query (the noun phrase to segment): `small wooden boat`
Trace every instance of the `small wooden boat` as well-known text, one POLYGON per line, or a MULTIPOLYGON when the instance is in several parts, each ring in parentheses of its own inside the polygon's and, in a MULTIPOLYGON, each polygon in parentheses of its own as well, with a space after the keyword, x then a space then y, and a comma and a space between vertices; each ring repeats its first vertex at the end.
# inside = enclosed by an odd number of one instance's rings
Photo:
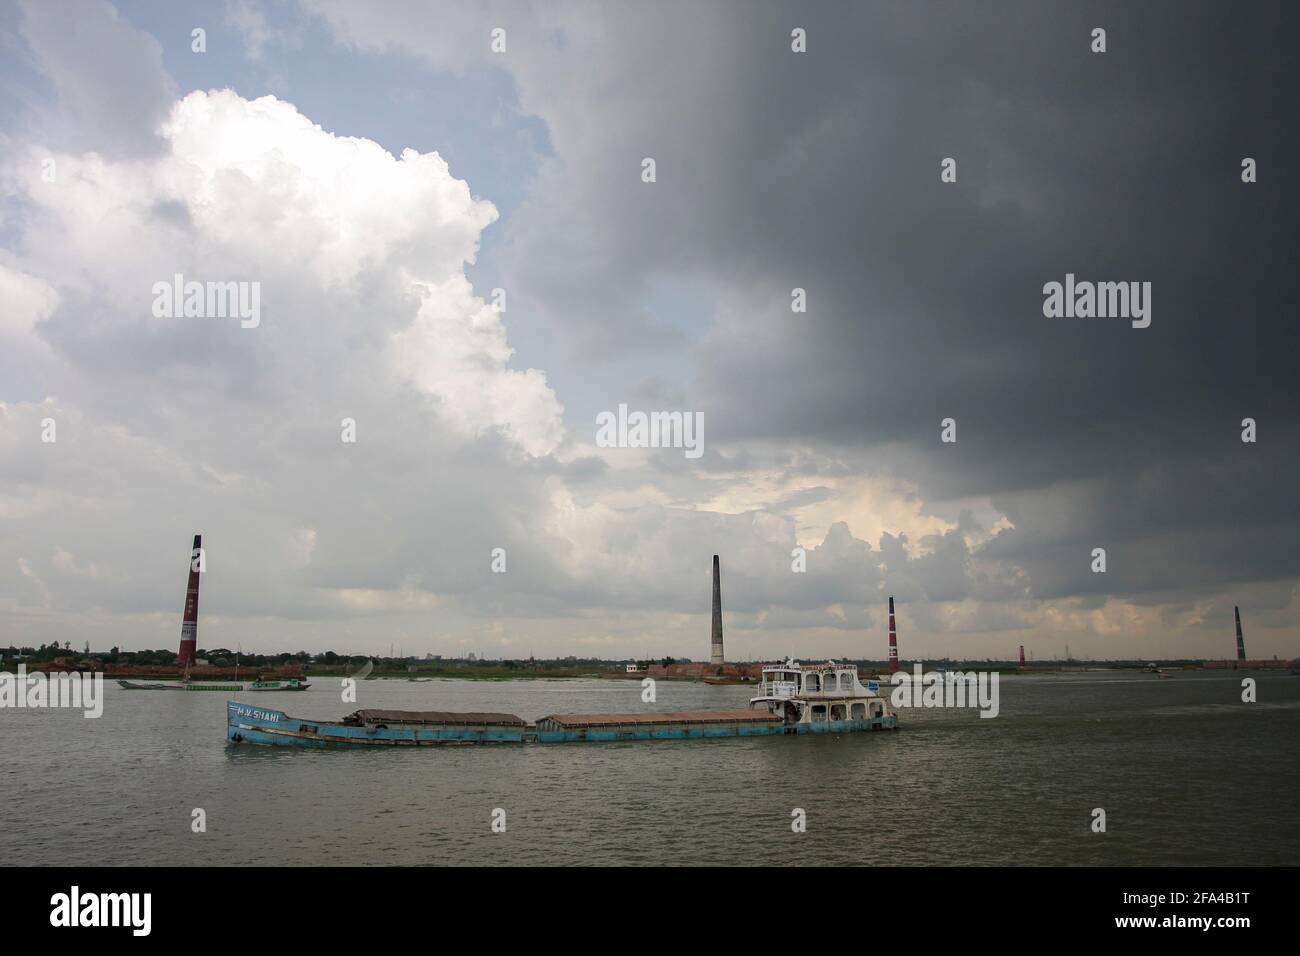
POLYGON ((756 682, 751 677, 745 676, 733 677, 711 676, 703 676, 701 679, 704 683, 715 686, 722 685, 728 685, 751 684, 756 682))
POLYGON ((248 686, 247 690, 252 691, 305 691, 311 684, 296 678, 283 680, 255 681, 248 686))
POLYGON ((241 684, 234 684, 192 681, 132 681, 119 679, 117 684, 126 690, 160 690, 241 692, 245 687, 241 684))

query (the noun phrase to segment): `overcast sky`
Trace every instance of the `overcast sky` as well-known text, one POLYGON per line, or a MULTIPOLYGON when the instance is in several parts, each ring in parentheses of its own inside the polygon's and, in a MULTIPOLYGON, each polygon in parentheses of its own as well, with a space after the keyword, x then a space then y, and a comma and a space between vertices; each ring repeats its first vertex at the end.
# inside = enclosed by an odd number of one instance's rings
POLYGON ((205 535, 199 646, 285 651, 708 658, 711 555, 721 554, 728 657, 884 657, 886 596, 898 599, 902 656, 1049 657, 1230 657, 1233 604, 1241 604, 1250 657, 1300 654, 1300 390, 1297 386, 1296 56, 1300 20, 1286 4, 709 3, 79 2, 0 3, 0 644, 176 647, 191 535, 205 535), (598 446, 596 417, 619 407, 702 415, 704 452, 598 446), (1122 318, 1046 318, 1043 288, 1077 280, 1150 283, 1149 328, 1122 318), (257 282, 261 319, 155 316, 155 282, 257 282))

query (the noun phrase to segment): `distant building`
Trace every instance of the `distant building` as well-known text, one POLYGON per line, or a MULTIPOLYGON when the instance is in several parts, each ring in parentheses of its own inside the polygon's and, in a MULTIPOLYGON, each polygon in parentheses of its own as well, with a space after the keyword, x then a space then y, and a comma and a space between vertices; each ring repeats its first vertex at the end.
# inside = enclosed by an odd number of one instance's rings
POLYGON ((1276 657, 1270 660, 1206 660, 1202 666, 1207 669, 1232 669, 1251 670, 1288 668, 1294 665, 1290 662, 1279 660, 1276 657))

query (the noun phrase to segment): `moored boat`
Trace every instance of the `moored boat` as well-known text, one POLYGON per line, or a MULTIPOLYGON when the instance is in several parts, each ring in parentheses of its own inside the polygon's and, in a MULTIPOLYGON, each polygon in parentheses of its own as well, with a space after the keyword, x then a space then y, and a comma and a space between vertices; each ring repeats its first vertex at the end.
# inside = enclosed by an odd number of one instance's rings
POLYGON ((181 681, 132 681, 119 679, 117 684, 126 690, 160 690, 241 692, 245 687, 241 684, 236 684, 194 681, 186 679, 181 681))
POLYGON ((248 691, 304 691, 312 685, 308 682, 296 679, 259 681, 251 682, 247 688, 248 691))

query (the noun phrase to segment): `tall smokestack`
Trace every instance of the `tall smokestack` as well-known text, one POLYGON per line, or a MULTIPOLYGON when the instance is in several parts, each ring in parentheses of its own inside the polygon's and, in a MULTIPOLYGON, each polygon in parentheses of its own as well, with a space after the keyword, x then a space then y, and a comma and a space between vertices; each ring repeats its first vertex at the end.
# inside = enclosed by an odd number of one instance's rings
POLYGON ((894 599, 891 595, 889 598, 889 671, 891 674, 897 671, 899 667, 894 603, 894 599))
POLYGON ((1019 649, 1019 669, 1023 671, 1026 667, 1025 653, 1024 646, 1020 644, 1019 649))
POLYGON ((722 615, 721 604, 719 555, 713 555, 713 585, 712 618, 711 664, 720 665, 724 663, 722 615))
POLYGON ((1239 607, 1234 606, 1234 610, 1236 627, 1237 657, 1237 661, 1246 661, 1246 656, 1244 646, 1244 641, 1239 610, 1239 607))
POLYGON ((195 534, 190 559, 190 568, 183 617, 182 634, 177 662, 183 665, 192 663, 196 657, 197 635, 197 619, 199 588, 199 572, 198 568, 201 551, 201 534, 195 534))

